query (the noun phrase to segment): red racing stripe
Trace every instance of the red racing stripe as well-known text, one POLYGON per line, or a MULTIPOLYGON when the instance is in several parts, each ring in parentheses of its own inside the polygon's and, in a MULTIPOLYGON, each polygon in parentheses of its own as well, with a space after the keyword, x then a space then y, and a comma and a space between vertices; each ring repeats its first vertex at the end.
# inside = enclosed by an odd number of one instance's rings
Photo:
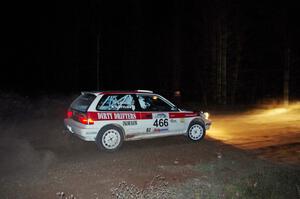
POLYGON ((174 112, 174 113, 172 112, 170 113, 169 114, 169 118, 181 118, 194 117, 199 116, 199 114, 195 112, 174 112))
MULTIPOLYGON (((88 112, 88 117, 96 121, 109 120, 135 120, 152 119, 153 117, 152 112, 88 112)), ((175 118, 181 118, 194 117, 199 116, 199 113, 195 112, 169 112, 169 117, 170 119, 175 118)))
POLYGON ((89 112, 88 114, 90 118, 91 118, 96 121, 115 120, 135 120, 148 119, 152 119, 152 113, 150 112, 89 112))

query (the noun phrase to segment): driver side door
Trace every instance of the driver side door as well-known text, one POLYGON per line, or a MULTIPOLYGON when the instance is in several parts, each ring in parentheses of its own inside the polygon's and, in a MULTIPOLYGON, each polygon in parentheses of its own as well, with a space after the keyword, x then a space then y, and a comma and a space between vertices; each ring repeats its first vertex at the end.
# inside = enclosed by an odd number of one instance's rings
POLYGON ((177 109, 174 109, 174 105, 162 98, 158 95, 148 94, 138 94, 137 97, 139 103, 139 107, 141 116, 145 115, 148 118, 144 118, 143 125, 145 128, 147 134, 157 134, 159 137, 159 134, 173 134, 179 133, 182 128, 183 130, 183 124, 180 118, 177 118, 179 111, 177 109))

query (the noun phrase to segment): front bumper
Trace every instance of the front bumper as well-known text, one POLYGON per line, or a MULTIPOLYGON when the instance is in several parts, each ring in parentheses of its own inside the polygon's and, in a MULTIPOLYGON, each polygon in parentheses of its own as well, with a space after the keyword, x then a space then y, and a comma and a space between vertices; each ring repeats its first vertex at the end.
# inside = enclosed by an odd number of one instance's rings
POLYGON ((98 129, 94 128, 90 127, 92 126, 82 124, 78 122, 73 120, 73 119, 66 118, 65 120, 64 118, 64 123, 66 128, 67 128, 70 133, 75 135, 81 139, 87 141, 95 141, 98 131, 98 129))
POLYGON ((208 130, 210 129, 212 122, 211 120, 207 119, 206 119, 202 117, 202 119, 205 125, 205 129, 208 130))
POLYGON ((209 122, 205 122, 205 129, 208 130, 210 129, 212 123, 211 122, 210 120, 209 122))

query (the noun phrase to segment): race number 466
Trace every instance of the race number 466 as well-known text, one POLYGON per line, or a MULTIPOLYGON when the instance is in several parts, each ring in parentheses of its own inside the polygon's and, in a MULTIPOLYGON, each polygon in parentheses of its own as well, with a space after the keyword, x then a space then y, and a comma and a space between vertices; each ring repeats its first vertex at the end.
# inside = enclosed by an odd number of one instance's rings
POLYGON ((156 119, 153 125, 153 126, 158 127, 167 127, 168 125, 168 119, 156 119))

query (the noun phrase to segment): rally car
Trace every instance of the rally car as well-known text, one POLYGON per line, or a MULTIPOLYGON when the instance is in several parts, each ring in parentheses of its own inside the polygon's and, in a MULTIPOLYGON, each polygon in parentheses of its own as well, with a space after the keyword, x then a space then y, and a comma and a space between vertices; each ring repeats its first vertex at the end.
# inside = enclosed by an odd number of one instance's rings
POLYGON ((161 137, 175 135, 186 135, 191 141, 198 141, 204 138, 206 131, 211 127, 211 122, 208 118, 208 113, 181 110, 172 103, 160 95, 156 94, 151 91, 145 90, 136 90, 134 91, 112 91, 90 92, 82 92, 80 96, 73 101, 68 109, 67 116, 64 121, 65 125, 69 132, 86 141, 94 141, 99 149, 107 151, 115 151, 119 149, 124 141, 161 137))

